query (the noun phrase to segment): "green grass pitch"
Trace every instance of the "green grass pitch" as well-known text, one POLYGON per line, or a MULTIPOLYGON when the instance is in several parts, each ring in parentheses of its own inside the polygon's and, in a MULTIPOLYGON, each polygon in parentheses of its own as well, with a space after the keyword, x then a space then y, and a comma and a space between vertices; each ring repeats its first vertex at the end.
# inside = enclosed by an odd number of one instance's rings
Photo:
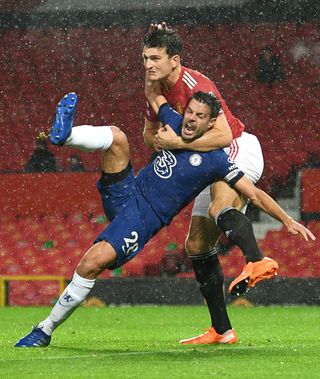
POLYGON ((319 329, 320 307, 273 307, 229 308, 230 317, 239 337, 239 342, 235 345, 183 346, 178 344, 178 340, 196 335, 209 325, 209 318, 205 306, 141 306, 129 307, 79 308, 71 318, 55 331, 50 348, 13 348, 13 344, 22 336, 27 333, 32 325, 47 316, 50 308, 0 308, 0 378, 120 378, 166 379, 177 378, 300 378, 320 378, 320 336, 319 329))

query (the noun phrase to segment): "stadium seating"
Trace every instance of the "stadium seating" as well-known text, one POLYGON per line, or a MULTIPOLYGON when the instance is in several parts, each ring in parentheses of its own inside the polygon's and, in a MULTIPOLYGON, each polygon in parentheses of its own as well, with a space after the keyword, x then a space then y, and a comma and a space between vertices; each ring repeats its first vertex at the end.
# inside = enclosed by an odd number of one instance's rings
MULTIPOLYGON (((143 143, 141 137, 144 113, 143 80, 144 72, 141 60, 141 42, 145 29, 137 27, 130 29, 130 47, 128 43, 128 30, 119 26, 102 29, 77 27, 68 29, 24 29, 4 30, 0 36, 0 53, 3 58, 0 70, 0 82, 2 94, 0 112, 0 130, 2 137, 0 141, 0 172, 22 171, 34 148, 34 142, 38 133, 49 128, 57 101, 68 91, 77 91, 80 99, 76 124, 117 125, 127 133, 132 149, 132 161, 137 171, 146 163, 151 152, 143 143)), ((259 184, 262 188, 271 192, 274 185, 285 185, 291 172, 306 164, 311 157, 320 160, 320 137, 317 129, 320 112, 318 91, 319 85, 319 68, 306 57, 294 62, 291 52, 297 41, 315 42, 319 40, 319 24, 314 22, 297 25, 291 22, 282 22, 276 25, 272 23, 231 25, 214 25, 178 26, 185 40, 183 64, 195 67, 214 79, 234 114, 246 123, 247 129, 258 136, 262 144, 266 162, 264 174, 259 184), (269 44, 280 55, 286 74, 286 79, 270 88, 256 81, 255 71, 261 49, 269 44)), ((14 214, 0 218, 0 262, 2 274, 13 275, 55 274, 70 278, 79 259, 104 225, 87 218, 77 219, 74 214, 62 219, 56 216, 35 219, 21 218, 14 214)), ((319 242, 305 243, 287 235, 285 230, 270 233, 260 242, 262 250, 280 262, 280 275, 298 277, 319 277, 320 247, 319 242)), ((188 227, 190 212, 190 206, 146 246, 140 256, 122 268, 121 276, 161 275, 161 262, 169 244, 177 244, 177 252, 184 253, 183 243, 188 227)), ((27 301, 38 301, 41 284, 37 283, 22 285, 15 282, 10 286, 10 301, 21 305, 32 287, 34 292, 27 301)), ((239 250, 235 248, 228 257, 221 257, 226 276, 234 277, 240 272, 244 262, 239 250)), ((79 152, 87 170, 100 170, 100 153, 87 154, 79 152)), ((66 169, 72 150, 54 147, 50 147, 58 159, 62 169, 66 169)), ((50 283, 46 286, 51 300, 56 294, 56 286, 50 283)), ((120 274, 107 271, 102 278, 120 274)), ((319 234, 320 222, 313 225, 319 234)))
MULTIPOLYGON (((116 124, 125 130, 133 147, 133 161, 136 168, 142 168, 151 152, 142 144, 141 137, 144 104, 142 82, 143 70, 140 54, 140 42, 144 32, 143 28, 130 28, 130 50, 128 46, 128 32, 125 28, 115 27, 103 29, 78 27, 65 30, 50 28, 46 30, 29 29, 25 30, 7 30, 0 36, 2 56, 6 57, 0 70, 0 83, 4 94, 4 105, 0 110, 0 129, 4 136, 0 143, 1 156, 6 157, 0 163, 0 171, 20 171, 33 150, 35 137, 40 130, 48 130, 56 102, 65 93, 72 90, 79 92, 80 100, 77 124, 116 124)), ((216 81, 234 113, 247 124, 247 129, 258 135, 265 150, 273 151, 274 164, 266 172, 264 182, 268 182, 270 187, 279 176, 285 181, 291 169, 305 164, 311 154, 315 154, 314 145, 307 143, 314 141, 319 110, 317 92, 318 66, 305 59, 294 62, 290 53, 295 43, 300 40, 311 42, 319 38, 318 24, 310 22, 297 26, 294 22, 282 22, 276 25, 271 23, 232 25, 196 26, 192 28, 192 41, 187 26, 178 27, 185 40, 184 63, 198 68, 216 81), (255 70, 259 53, 265 45, 271 45, 280 56, 286 72, 286 80, 270 89, 255 80, 255 70), (280 128, 283 132, 282 142, 286 144, 286 149, 278 149, 280 128), (306 148, 297 154, 297 145, 302 142, 306 148), (195 37, 200 41, 200 46, 192 43, 195 37), (291 161, 291 167, 278 162, 291 161), (212 54, 212 45, 219 54, 212 54), (228 47, 223 43, 228 35, 228 47)), ((87 169, 92 170, 100 168, 98 154, 88 155, 80 153, 87 169)), ((63 169, 67 167, 67 158, 73 151, 53 148, 63 169)), ((316 155, 320 155, 317 144, 316 155)))
MULTIPOLYGON (((72 277, 75 267, 96 236, 106 225, 100 221, 100 217, 91 218, 81 217, 75 215, 63 219, 57 216, 45 217, 37 220, 28 218, 9 219, 5 217, 0 218, 1 242, 0 264, 2 275, 49 275, 62 276, 68 279, 72 277)), ((320 267, 320 221, 311 221, 309 226, 318 239, 307 243, 302 238, 289 235, 284 227, 279 231, 269 231, 263 240, 258 241, 263 254, 276 260, 280 267, 278 275, 282 277, 319 277, 320 267)), ((173 254, 181 260, 185 260, 184 243, 191 208, 189 207, 177 216, 169 227, 165 228, 147 244, 139 256, 128 263, 119 270, 112 271, 106 270, 100 278, 108 278, 114 276, 130 277, 139 276, 156 276, 165 275, 165 268, 163 264, 163 259, 166 254, 173 254)), ((36 282, 31 280, 23 282, 10 282, 10 304, 22 305, 32 303, 37 304, 40 300, 47 304, 51 303, 56 297, 58 292, 57 282, 36 282), (40 292, 46 295, 39 296, 40 292)), ((235 246, 228 255, 219 257, 226 277, 235 277, 240 273, 245 262, 242 253, 235 246)), ((177 276, 192 276, 191 265, 177 276)))

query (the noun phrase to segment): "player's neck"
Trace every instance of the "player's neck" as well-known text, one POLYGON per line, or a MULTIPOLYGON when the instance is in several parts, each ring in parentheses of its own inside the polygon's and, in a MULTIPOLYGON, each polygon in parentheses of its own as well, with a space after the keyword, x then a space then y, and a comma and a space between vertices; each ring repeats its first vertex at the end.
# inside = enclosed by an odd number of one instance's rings
POLYGON ((166 91, 170 91, 177 82, 180 76, 181 71, 182 69, 181 65, 178 65, 170 74, 167 78, 162 80, 162 85, 163 87, 166 91))

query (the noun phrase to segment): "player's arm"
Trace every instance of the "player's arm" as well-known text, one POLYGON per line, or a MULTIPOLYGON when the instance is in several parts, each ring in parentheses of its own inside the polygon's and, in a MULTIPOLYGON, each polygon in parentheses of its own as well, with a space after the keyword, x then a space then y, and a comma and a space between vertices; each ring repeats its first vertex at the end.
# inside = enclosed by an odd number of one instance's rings
POLYGON ((263 191, 257 188, 247 177, 243 176, 236 182, 233 186, 245 196, 250 199, 252 203, 260 209, 267 213, 277 220, 284 224, 290 234, 296 234, 300 233, 307 242, 310 237, 311 240, 315 240, 315 237, 310 230, 305 227, 291 218, 269 195, 263 191))
POLYGON ((158 143, 158 139, 159 133, 166 133, 173 138, 177 137, 176 133, 180 133, 182 121, 183 120, 182 116, 171 107, 168 103, 166 99, 163 95, 160 87, 159 82, 150 82, 146 76, 145 87, 145 94, 152 109, 159 118, 160 124, 157 130, 153 135, 153 146, 156 150, 160 150, 161 148, 158 143), (164 126, 160 127, 161 123, 164 126))
POLYGON ((152 148, 155 148, 154 143, 154 138, 158 131, 161 126, 161 122, 159 121, 155 121, 157 122, 149 121, 146 117, 145 120, 143 134, 144 143, 148 146, 152 148))
POLYGON ((160 107, 165 104, 167 103, 167 102, 166 98, 162 95, 161 87, 160 86, 160 82, 156 81, 150 81, 146 75, 145 82, 145 95, 152 109, 156 115, 158 115, 160 107))
MULTIPOLYGON (((159 82, 155 82, 149 81, 146 75, 145 82, 145 95, 148 101, 150 106, 156 115, 158 114, 160 106, 168 102, 162 95, 159 82)), ((152 148, 156 150, 160 150, 155 140, 155 137, 159 130, 162 125, 160 120, 155 121, 151 121, 146 118, 145 117, 145 121, 143 135, 145 144, 152 148)))
POLYGON ((214 128, 211 129, 199 138, 191 142, 184 142, 180 136, 173 136, 166 133, 162 133, 158 135, 158 143, 160 147, 168 150, 179 149, 186 149, 190 150, 203 152, 215 150, 226 147, 230 146, 232 139, 232 133, 225 115, 222 113, 217 116, 214 128))

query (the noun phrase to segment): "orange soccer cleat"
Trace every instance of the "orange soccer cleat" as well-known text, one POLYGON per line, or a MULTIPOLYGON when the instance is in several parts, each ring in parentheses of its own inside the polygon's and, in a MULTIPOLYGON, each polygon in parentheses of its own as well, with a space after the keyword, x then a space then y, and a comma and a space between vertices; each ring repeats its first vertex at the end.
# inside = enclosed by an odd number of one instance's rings
POLYGON ((181 344, 218 344, 216 343, 225 344, 233 344, 237 342, 238 340, 236 333, 233 329, 227 331, 223 334, 221 335, 217 333, 213 327, 212 327, 208 329, 204 333, 198 336, 187 339, 181 340, 178 342, 181 344))
POLYGON ((256 262, 248 262, 239 276, 233 280, 229 287, 228 291, 232 294, 239 294, 245 292, 249 288, 253 287, 260 281, 264 280, 269 279, 277 275, 277 271, 279 267, 276 261, 270 258, 266 257, 261 260, 256 262))

